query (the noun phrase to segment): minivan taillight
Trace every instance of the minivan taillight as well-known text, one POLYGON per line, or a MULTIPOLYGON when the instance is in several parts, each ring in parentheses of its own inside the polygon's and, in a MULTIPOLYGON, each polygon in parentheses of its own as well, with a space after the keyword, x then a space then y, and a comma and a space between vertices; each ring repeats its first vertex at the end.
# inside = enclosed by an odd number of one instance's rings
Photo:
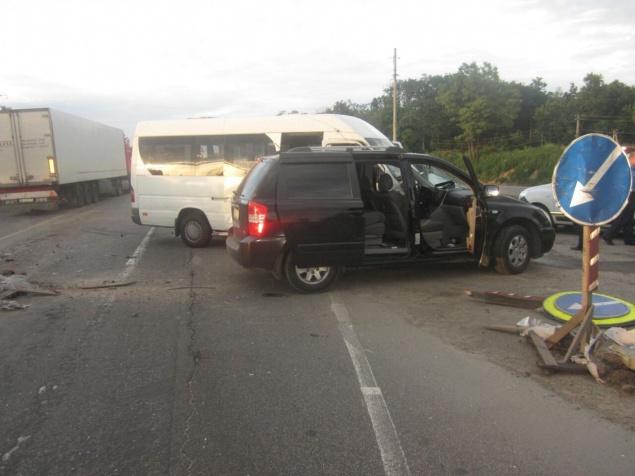
POLYGON ((250 236, 261 237, 264 235, 267 223, 267 206, 251 201, 248 204, 248 232, 250 236))

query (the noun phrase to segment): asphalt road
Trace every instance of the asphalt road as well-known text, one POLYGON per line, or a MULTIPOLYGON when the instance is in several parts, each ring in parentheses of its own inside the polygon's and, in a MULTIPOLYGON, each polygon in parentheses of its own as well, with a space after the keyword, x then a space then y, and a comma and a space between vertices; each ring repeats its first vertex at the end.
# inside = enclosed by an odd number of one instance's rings
MULTIPOLYGON (((424 268, 398 268, 347 272, 327 294, 299 295, 265 272, 243 270, 228 258, 221 240, 204 249, 189 249, 167 229, 140 227, 131 222, 127 195, 79 209, 41 214, 0 214, 0 269, 26 275, 29 281, 61 293, 53 297, 19 296, 26 309, 0 313, 0 475, 535 475, 631 475, 635 466, 635 420, 633 399, 581 375, 545 375, 536 368, 536 350, 520 337, 484 330, 486 324, 515 324, 530 311, 481 304, 465 296, 465 289, 493 289, 538 294, 579 287, 580 254, 569 250, 575 235, 559 234, 555 251, 533 263, 523 276, 502 277, 469 263, 424 268), (128 286, 88 289, 82 287, 119 283, 128 286)), ((635 302, 632 286, 633 249, 618 245, 602 258, 603 281, 618 297, 635 302)))

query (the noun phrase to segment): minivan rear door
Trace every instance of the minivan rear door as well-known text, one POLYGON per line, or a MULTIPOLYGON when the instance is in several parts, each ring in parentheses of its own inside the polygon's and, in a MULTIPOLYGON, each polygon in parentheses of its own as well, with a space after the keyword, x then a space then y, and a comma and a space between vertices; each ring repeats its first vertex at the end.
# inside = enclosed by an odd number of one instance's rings
POLYGON ((330 152, 321 154, 311 153, 309 157, 301 152, 281 154, 279 165, 276 207, 281 227, 286 237, 288 247, 294 254, 296 264, 301 267, 336 265, 353 266, 361 265, 364 254, 364 228, 363 205, 352 157, 345 152, 339 153, 330 152))

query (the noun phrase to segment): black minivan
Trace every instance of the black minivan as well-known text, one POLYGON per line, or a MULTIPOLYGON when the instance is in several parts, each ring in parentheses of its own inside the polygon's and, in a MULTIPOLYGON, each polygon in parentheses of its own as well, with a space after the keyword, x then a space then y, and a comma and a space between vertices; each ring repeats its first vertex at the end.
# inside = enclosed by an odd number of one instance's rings
POLYGON ((229 255, 244 267, 270 270, 278 278, 285 277, 294 288, 306 293, 323 291, 335 281, 341 269, 347 267, 385 266, 408 262, 412 263, 439 260, 475 259, 483 266, 491 265, 501 274, 518 274, 525 270, 531 258, 538 258, 551 249, 555 239, 555 231, 547 214, 537 207, 498 194, 498 187, 481 185, 477 180, 470 162, 465 160, 469 174, 442 159, 427 155, 407 153, 401 149, 342 149, 334 148, 304 148, 261 159, 248 173, 234 195, 231 208, 233 223, 226 244, 229 255))

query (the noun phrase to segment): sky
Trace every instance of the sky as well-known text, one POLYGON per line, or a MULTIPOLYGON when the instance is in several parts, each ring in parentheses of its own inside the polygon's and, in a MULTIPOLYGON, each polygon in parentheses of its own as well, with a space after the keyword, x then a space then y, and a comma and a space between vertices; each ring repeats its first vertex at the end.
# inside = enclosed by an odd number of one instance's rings
POLYGON ((3 0, 1 10, 3 42, 0 64, 0 105, 15 108, 50 107, 116 127, 132 138, 138 121, 183 119, 194 117, 251 117, 276 115, 282 111, 318 113, 342 100, 365 105, 392 86, 396 48, 398 78, 402 80, 456 73, 463 63, 489 63, 496 67, 502 80, 527 84, 541 76, 549 91, 568 90, 571 83, 581 86, 587 73, 601 74, 607 84, 615 80, 635 86, 635 0, 620 0, 330 0, 3 0))

